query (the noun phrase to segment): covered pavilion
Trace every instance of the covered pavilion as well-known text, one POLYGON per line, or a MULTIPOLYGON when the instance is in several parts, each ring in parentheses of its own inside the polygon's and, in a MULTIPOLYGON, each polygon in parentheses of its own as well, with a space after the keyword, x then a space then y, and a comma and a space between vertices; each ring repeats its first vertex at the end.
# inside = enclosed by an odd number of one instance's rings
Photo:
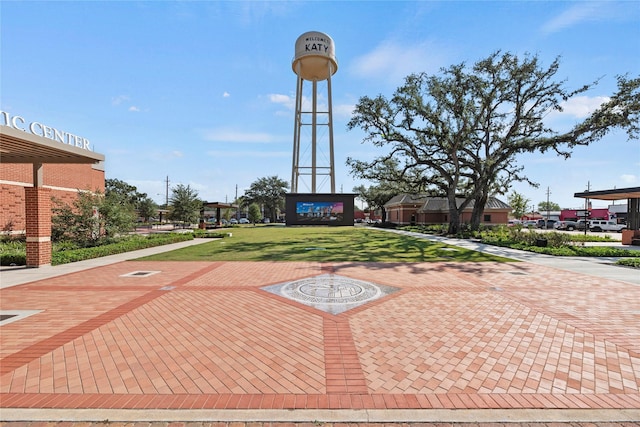
POLYGON ((26 267, 37 267, 51 264, 51 189, 44 186, 44 164, 93 164, 105 161, 104 155, 79 147, 63 143, 8 126, 0 126, 0 162, 4 164, 14 163, 19 164, 31 164, 33 172, 33 187, 25 187, 26 257, 26 267))
POLYGON ((596 191, 587 191, 579 193, 575 193, 574 197, 587 199, 606 200, 610 201, 623 200, 627 199, 627 229, 623 231, 622 244, 632 244, 633 241, 640 238, 640 187, 631 187, 625 188, 596 191))
POLYGON ((204 202, 202 207, 201 216, 204 221, 204 211, 210 209, 216 209, 216 226, 221 226, 222 224, 221 213, 221 209, 237 209, 239 205, 231 203, 213 202, 204 202))

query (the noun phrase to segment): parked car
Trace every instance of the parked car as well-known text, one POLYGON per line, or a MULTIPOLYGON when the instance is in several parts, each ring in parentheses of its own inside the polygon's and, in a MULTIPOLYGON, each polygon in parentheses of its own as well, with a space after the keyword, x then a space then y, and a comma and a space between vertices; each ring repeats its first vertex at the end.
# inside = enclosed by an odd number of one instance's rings
POLYGON ((578 220, 576 223, 576 229, 579 230, 585 230, 585 228, 588 229, 589 221, 587 220, 578 220))
POLYGON ((238 220, 235 218, 231 218, 229 222, 231 224, 238 224, 238 220))
POLYGON ((547 220, 541 219, 537 221, 536 226, 537 228, 542 229, 553 229, 556 222, 556 220, 547 220))
POLYGON ((559 230, 561 230, 572 231, 577 229, 578 225, 576 221, 559 221, 555 223, 555 228, 559 230))
POLYGON ((615 221, 609 220, 590 220, 589 231, 599 232, 606 231, 623 232, 621 231, 627 227, 623 224, 619 224, 615 221))
POLYGON ((508 220, 508 224, 506 224, 510 227, 522 225, 522 221, 514 219, 515 220, 508 220))
POLYGON ((239 223, 242 224, 248 224, 250 223, 248 219, 246 218, 240 218, 239 223))
POLYGON ((527 220, 523 222, 523 226, 528 228, 532 228, 536 227, 537 223, 537 221, 535 220, 527 220))

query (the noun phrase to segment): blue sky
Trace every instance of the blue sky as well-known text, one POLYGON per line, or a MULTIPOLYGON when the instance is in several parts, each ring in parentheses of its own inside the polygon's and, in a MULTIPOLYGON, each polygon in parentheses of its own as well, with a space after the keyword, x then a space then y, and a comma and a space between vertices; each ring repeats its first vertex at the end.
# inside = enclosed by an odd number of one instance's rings
MULTIPOLYGON (((296 39, 306 31, 321 31, 333 37, 339 68, 332 80, 336 182, 337 191, 351 192, 355 185, 370 183, 354 179, 345 163, 347 156, 370 161, 377 153, 373 147, 362 144, 362 132, 345 128, 353 107, 362 96, 391 95, 407 75, 416 72, 436 73, 442 67, 463 62, 472 63, 497 50, 538 54, 545 66, 559 55, 562 63, 557 76, 571 89, 601 78, 597 86, 566 106, 564 114, 549 114, 548 121, 560 131, 581 119, 614 91, 616 74, 640 75, 640 2, 484 1, 463 2, 457 1, 254 1, 153 1, 139 2, 117 1, 25 2, 1 1, 0 6, 0 108, 5 111, 90 139, 95 151, 106 155, 106 177, 124 180, 163 204, 166 183, 191 185, 205 201, 231 201, 257 179, 274 175, 289 182, 291 178, 296 77, 291 68, 296 39)), ((590 146, 578 148, 568 161, 553 154, 530 154, 519 158, 527 175, 541 186, 537 189, 521 183, 512 188, 536 204, 548 198, 564 207, 580 207, 583 201, 572 196, 590 185, 592 190, 640 186, 640 145, 620 131, 590 146)), ((317 192, 330 191, 325 181, 317 192)), ((311 191, 299 183, 299 192, 311 191)), ((594 206, 606 206, 607 202, 594 202, 594 206)))

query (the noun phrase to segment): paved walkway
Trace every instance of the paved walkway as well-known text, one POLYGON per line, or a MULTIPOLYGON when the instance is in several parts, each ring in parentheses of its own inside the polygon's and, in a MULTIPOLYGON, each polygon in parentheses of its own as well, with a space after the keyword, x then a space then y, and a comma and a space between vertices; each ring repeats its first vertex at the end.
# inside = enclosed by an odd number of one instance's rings
MULTIPOLYGON (((618 258, 612 257, 562 257, 540 254, 484 244, 476 241, 443 237, 389 229, 385 231, 409 235, 414 237, 448 244, 486 253, 540 265, 608 279, 620 280, 640 285, 640 274, 639 270, 613 265, 618 258)), ((624 246, 617 242, 613 242, 605 245, 635 251, 640 250, 639 246, 624 246)), ((606 244, 597 244, 601 246, 606 244)))
MULTIPOLYGON (((139 256, 138 252, 64 268, 0 271, 2 314, 14 310, 20 320, 0 326, 0 421, 41 421, 202 422, 215 420, 236 425, 284 423, 442 423, 449 426, 464 423, 605 423, 635 426, 640 419, 640 293, 637 270, 580 260, 554 259, 495 248, 475 247, 527 260, 510 263, 422 263, 162 262, 122 261, 139 256), (396 291, 336 315, 264 288, 326 275, 337 278, 371 282, 396 291)), ((479 245, 473 242, 448 241, 458 245, 479 245)))

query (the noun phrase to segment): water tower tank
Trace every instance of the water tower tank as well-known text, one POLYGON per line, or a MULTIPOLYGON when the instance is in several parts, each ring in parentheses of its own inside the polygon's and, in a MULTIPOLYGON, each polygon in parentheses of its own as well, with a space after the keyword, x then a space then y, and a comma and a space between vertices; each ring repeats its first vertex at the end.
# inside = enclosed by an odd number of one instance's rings
POLYGON ((292 63, 292 68, 295 73, 304 80, 313 81, 319 81, 327 79, 336 72, 338 67, 335 55, 335 49, 333 39, 329 36, 321 32, 311 31, 303 34, 296 39, 295 50, 295 56, 292 63))

